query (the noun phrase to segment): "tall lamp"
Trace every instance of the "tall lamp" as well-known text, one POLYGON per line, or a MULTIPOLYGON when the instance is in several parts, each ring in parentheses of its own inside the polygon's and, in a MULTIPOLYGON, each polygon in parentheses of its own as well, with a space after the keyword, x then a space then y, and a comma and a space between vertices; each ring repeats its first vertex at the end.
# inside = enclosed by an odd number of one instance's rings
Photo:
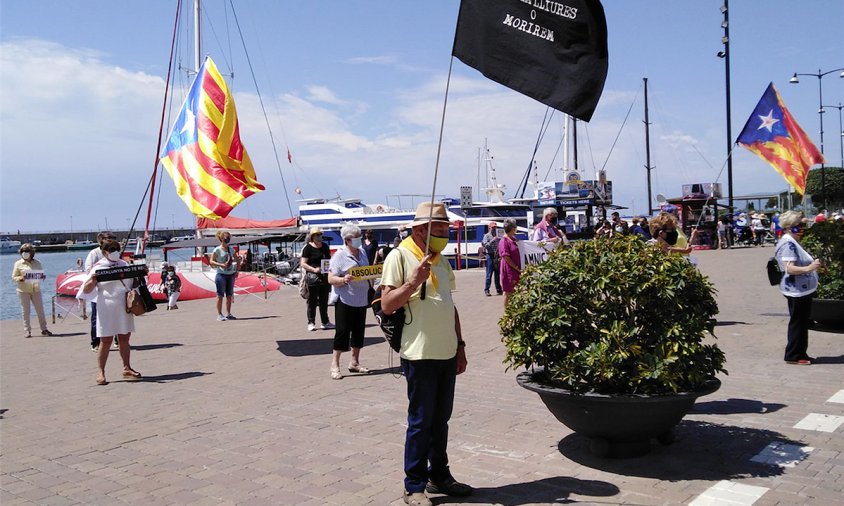
MULTIPOLYGON (((824 140, 823 117, 824 112, 822 86, 822 78, 827 75, 837 72, 841 72, 839 77, 844 78, 844 68, 839 68, 823 72, 819 68, 818 73, 794 73, 788 83, 795 84, 799 83, 799 76, 810 76, 818 78, 819 90, 819 109, 818 109, 820 129, 820 149, 822 156, 824 153, 824 140)), ((825 209, 827 204, 826 199, 825 174, 825 164, 821 163, 821 178, 822 204, 825 209)))
POLYGON ((838 109, 839 123, 839 133, 840 155, 840 166, 844 171, 844 125, 842 125, 842 109, 844 106, 839 101, 839 105, 822 105, 823 108, 829 107, 838 109))
POLYGON ((728 203, 731 214, 733 210, 732 160, 731 154, 733 144, 731 130, 730 80, 730 64, 728 0, 724 0, 724 3, 720 9, 724 17, 721 27, 724 29, 724 35, 721 40, 725 47, 722 51, 718 51, 717 56, 725 60, 725 76, 726 98, 726 123, 727 145, 727 169, 728 203))

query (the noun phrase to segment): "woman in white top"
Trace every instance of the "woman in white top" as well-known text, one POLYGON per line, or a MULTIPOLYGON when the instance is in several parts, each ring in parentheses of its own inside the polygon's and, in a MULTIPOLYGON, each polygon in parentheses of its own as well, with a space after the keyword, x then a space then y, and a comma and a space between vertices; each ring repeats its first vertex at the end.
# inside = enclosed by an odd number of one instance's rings
POLYGON ((129 341, 131 334, 135 329, 134 324, 134 315, 126 311, 126 294, 132 289, 133 281, 118 280, 97 282, 97 271, 109 268, 128 265, 125 261, 120 259, 120 245, 117 241, 110 239, 105 239, 101 247, 108 255, 94 264, 90 276, 83 286, 84 293, 89 293, 97 289, 97 320, 96 327, 97 335, 100 339, 100 345, 97 352, 98 370, 96 382, 99 386, 107 384, 105 376, 105 367, 113 340, 116 336, 123 365, 123 378, 127 380, 137 380, 141 379, 141 374, 133 369, 130 364, 130 348, 129 341))
POLYGON ((815 294, 818 284, 817 270, 821 265, 821 261, 814 258, 800 246, 799 242, 805 231, 803 212, 787 211, 780 216, 780 225, 784 233, 776 246, 775 255, 784 274, 779 286, 781 292, 787 299, 790 318, 788 323, 787 342, 784 359, 788 364, 811 365, 814 359, 807 354, 808 342, 808 331, 811 309, 811 301, 815 294))

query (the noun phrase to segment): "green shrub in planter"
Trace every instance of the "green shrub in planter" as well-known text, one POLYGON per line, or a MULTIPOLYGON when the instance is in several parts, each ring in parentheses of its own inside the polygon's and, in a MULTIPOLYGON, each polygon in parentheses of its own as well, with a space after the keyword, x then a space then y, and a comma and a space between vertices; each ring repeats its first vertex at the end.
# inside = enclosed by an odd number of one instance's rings
POLYGON ((844 220, 832 221, 828 220, 814 225, 807 230, 800 243, 814 258, 823 260, 825 268, 818 270, 819 282, 816 298, 823 299, 833 299, 844 300, 844 220))
POLYGON ((718 372, 724 372, 724 353, 714 344, 705 344, 704 339, 713 332, 717 310, 712 284, 682 256, 664 253, 632 236, 610 239, 602 238, 574 242, 572 248, 556 248, 544 263, 525 269, 500 321, 508 368, 544 366, 543 383, 579 392, 592 392, 604 394, 662 394, 694 390, 718 372))

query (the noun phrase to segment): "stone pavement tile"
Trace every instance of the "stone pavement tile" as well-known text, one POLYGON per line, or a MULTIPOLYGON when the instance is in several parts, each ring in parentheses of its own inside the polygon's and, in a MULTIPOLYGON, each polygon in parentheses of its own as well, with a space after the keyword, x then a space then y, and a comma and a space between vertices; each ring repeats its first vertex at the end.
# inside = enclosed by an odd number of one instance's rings
POLYGON ((13 495, 12 494, 9 498, 4 498, 2 504, 5 506, 33 506, 38 503, 13 495))
MULTIPOLYGON (((292 288, 264 301, 238 298, 238 315, 266 319, 233 322, 225 334, 207 331, 209 301, 186 302, 176 314, 156 312, 136 319, 133 360, 147 378, 141 383, 114 381, 106 388, 93 386, 94 364, 91 352, 70 339, 55 342, 48 353, 39 353, 39 343, 0 340, 0 377, 5 389, 1 469, 32 477, 44 473, 70 481, 50 489, 56 495, 86 504, 171 504, 175 501, 152 493, 175 487, 201 497, 195 504, 321 504, 401 504, 402 461, 406 403, 404 380, 387 373, 331 381, 325 373, 330 355, 331 333, 304 331, 302 302, 292 288), (123 488, 104 494, 86 481, 115 470, 109 479, 123 488), (39 354, 38 371, 23 357, 39 354), (20 382, 38 372, 43 382, 20 382), (94 434, 98 427, 109 427, 103 437, 94 434)), ((483 278, 479 271, 457 272, 459 291, 455 293, 469 346, 469 371, 458 379, 455 408, 451 424, 450 455, 455 474, 483 490, 471 503, 551 504, 558 498, 596 503, 685 504, 722 479, 769 486, 772 493, 802 485, 805 502, 822 504, 807 491, 836 492, 844 463, 844 432, 823 433, 792 428, 810 412, 844 416, 844 408, 827 400, 841 389, 840 364, 833 362, 800 369, 781 364, 787 314, 781 295, 767 286, 759 268, 771 250, 749 248, 739 251, 699 253, 701 270, 713 277, 719 302, 718 342, 727 355, 730 375, 722 377, 722 390, 698 401, 696 409, 677 428, 677 441, 670 447, 655 446, 648 457, 607 463, 590 457, 583 441, 550 416, 538 397, 516 385, 514 371, 503 371, 503 350, 495 321, 501 310, 501 299, 478 296, 483 278), (773 441, 815 448, 809 458, 788 469, 748 461, 773 441)), ((387 369, 390 355, 375 327, 368 327, 363 359, 369 367, 387 369)), ((810 354, 821 357, 840 357, 840 336, 810 331, 810 354)), ((111 357, 108 375, 119 374, 119 361, 111 357)), ((1 331, 20 322, 0 322, 1 331)))
POLYGON ((52 496, 38 501, 39 505, 44 506, 68 506, 80 504, 79 502, 69 498, 57 495, 52 496))

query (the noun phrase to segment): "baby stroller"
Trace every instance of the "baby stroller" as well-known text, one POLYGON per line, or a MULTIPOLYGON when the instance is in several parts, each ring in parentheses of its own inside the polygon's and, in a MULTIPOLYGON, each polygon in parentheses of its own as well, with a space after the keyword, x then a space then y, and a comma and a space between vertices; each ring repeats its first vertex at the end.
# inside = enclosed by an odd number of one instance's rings
POLYGON ((734 245, 743 246, 754 246, 753 234, 749 226, 734 225, 734 245))

